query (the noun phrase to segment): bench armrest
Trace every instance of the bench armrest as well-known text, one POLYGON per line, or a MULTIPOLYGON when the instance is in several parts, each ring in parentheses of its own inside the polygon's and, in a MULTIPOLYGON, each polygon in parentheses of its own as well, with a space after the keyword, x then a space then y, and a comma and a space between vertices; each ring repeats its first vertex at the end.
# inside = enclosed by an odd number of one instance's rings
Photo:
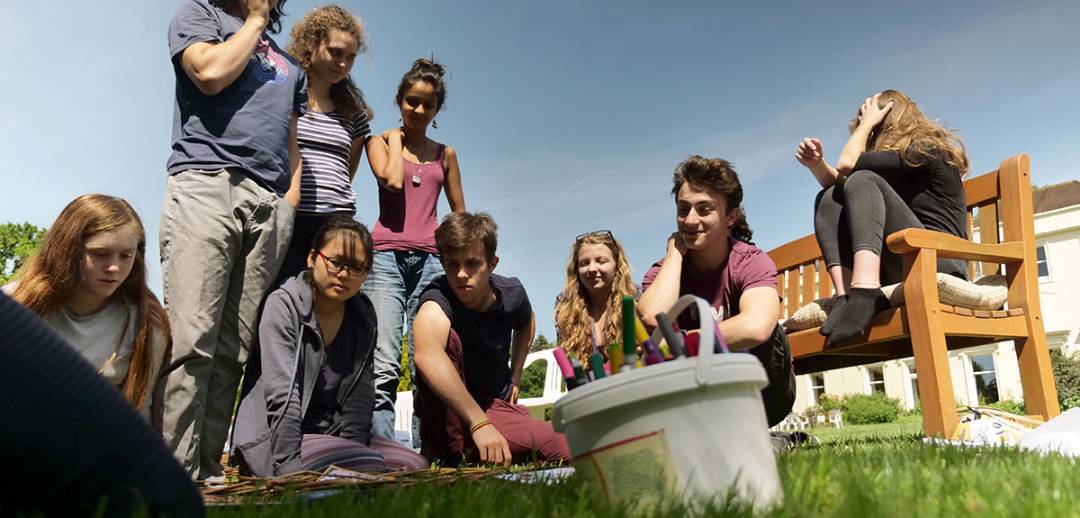
POLYGON ((909 228, 889 235, 886 241, 890 250, 898 254, 907 254, 922 249, 932 249, 937 251, 937 257, 972 260, 997 263, 1011 263, 1023 260, 1024 256, 1023 242, 1008 242, 996 244, 980 244, 945 233, 931 230, 909 228))

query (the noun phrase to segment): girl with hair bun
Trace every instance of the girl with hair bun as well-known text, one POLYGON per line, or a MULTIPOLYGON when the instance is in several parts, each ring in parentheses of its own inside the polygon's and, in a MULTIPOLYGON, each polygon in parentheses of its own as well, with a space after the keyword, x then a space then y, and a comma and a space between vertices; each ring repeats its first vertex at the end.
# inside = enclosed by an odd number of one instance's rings
MULTIPOLYGON (((375 379, 377 396, 373 433, 387 437, 394 437, 395 404, 401 369, 403 324, 411 328, 421 292, 437 276, 443 272, 433 234, 438 225, 436 211, 440 192, 445 192, 451 211, 464 212, 465 206, 457 155, 454 149, 427 137, 428 126, 436 127, 435 117, 443 109, 446 98, 445 68, 431 59, 417 59, 400 80, 394 102, 400 111, 402 126, 385 131, 379 141, 385 146, 386 158, 384 168, 376 175, 387 180, 379 188, 380 215, 372 231, 375 250, 374 263, 364 289, 375 305, 379 324, 375 379)), ((409 372, 416 373, 412 357, 413 345, 409 339, 409 372)))
POLYGON ((391 191, 399 191, 401 187, 400 177, 392 178, 381 176, 385 166, 385 146, 380 139, 370 139, 369 123, 373 114, 361 91, 350 76, 355 57, 368 49, 362 21, 343 7, 329 5, 313 9, 293 26, 288 51, 306 72, 308 79, 308 111, 298 119, 297 138, 301 159, 300 198, 288 251, 278 275, 278 284, 304 270, 314 234, 326 221, 337 215, 354 215, 356 211, 356 195, 351 186, 364 149, 368 150, 368 162, 380 185, 391 191))
MULTIPOLYGON (((891 233, 908 228, 927 228, 967 239, 965 199, 962 177, 969 169, 963 144, 955 134, 927 118, 907 95, 894 90, 887 90, 865 99, 849 126, 851 133, 834 168, 824 160, 822 142, 815 138, 806 138, 796 148, 796 159, 808 168, 823 188, 815 202, 815 232, 838 297, 819 333, 828 336, 829 345, 853 338, 864 331, 874 314, 890 306, 880 286, 903 281, 902 257, 892 253, 884 245, 884 240, 891 233)), ((938 271, 966 279, 966 262, 954 259, 938 259, 938 271)))
POLYGON ((30 258, 16 281, 4 286, 4 291, 36 314, 75 349, 149 421, 152 414, 158 417, 161 403, 154 390, 169 343, 170 329, 165 311, 147 285, 145 259, 145 232, 139 216, 124 199, 100 194, 89 194, 78 197, 67 205, 48 231, 39 252, 30 258))
POLYGON ((555 320, 559 346, 587 366, 590 354, 600 352, 607 361, 607 345, 621 341, 622 325, 621 300, 624 295, 636 295, 636 288, 632 280, 630 266, 623 247, 613 236, 610 231, 603 230, 586 233, 577 237, 572 247, 566 270, 566 286, 557 299, 555 309, 555 320))
MULTIPOLYGON (((676 231, 667 239, 667 255, 646 272, 642 284, 643 293, 637 306, 643 321, 650 328, 656 325, 656 314, 668 311, 679 297, 690 293, 709 302, 719 330, 731 349, 753 353, 765 368, 769 383, 761 392, 769 427, 781 422, 791 410, 795 397, 795 385, 790 348, 786 336, 778 325, 780 302, 775 264, 767 254, 749 241, 752 234, 742 207, 743 189, 732 164, 725 160, 694 155, 678 165, 675 170, 672 193, 676 199, 676 231)), ((684 313, 678 323, 685 329, 699 329, 698 318, 684 313)))

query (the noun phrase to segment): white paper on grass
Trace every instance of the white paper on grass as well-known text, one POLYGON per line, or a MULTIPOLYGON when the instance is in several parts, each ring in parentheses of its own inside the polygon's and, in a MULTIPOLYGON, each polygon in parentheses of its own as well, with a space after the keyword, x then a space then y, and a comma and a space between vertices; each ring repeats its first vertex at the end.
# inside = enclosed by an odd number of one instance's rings
POLYGON ((1024 436, 1020 442, 1020 448, 1046 453, 1054 452, 1073 457, 1080 457, 1080 406, 1069 410, 1052 419, 1024 436))

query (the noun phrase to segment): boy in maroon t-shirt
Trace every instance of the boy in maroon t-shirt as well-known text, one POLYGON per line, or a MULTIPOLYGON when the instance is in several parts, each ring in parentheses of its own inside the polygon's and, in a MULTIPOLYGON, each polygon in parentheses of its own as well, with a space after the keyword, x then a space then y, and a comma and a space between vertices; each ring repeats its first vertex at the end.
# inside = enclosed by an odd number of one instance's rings
POLYGON ((795 384, 789 343, 778 324, 780 304, 775 265, 767 254, 749 242, 752 234, 741 207, 743 193, 737 175, 729 162, 719 159, 706 159, 695 155, 680 164, 675 171, 673 193, 676 198, 678 230, 668 239, 666 257, 647 271, 642 283, 643 294, 639 302, 639 310, 647 326, 655 326, 655 315, 668 310, 681 295, 692 294, 709 301, 720 329, 731 349, 755 354, 765 368, 770 383, 762 392, 769 427, 781 422, 791 410, 795 397, 795 384))

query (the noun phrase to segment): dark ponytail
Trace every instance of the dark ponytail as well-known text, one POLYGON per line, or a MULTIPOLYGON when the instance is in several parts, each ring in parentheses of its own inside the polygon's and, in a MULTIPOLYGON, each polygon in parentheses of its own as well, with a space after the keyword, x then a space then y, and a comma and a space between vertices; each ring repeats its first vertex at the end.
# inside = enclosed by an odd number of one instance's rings
POLYGON ((406 91, 418 81, 424 81, 430 84, 434 88, 437 100, 436 111, 440 111, 444 104, 446 96, 446 86, 443 78, 446 72, 445 67, 431 59, 421 58, 414 61, 410 70, 401 78, 395 99, 396 106, 400 107, 406 91))
POLYGON ((717 158, 704 158, 699 155, 693 155, 678 165, 674 171, 672 195, 676 195, 683 185, 688 183, 693 187, 700 189, 705 189, 724 198, 727 211, 735 211, 735 221, 731 229, 731 237, 749 243, 752 237, 752 231, 748 223, 742 206, 743 194, 742 186, 732 164, 725 160, 717 158))

